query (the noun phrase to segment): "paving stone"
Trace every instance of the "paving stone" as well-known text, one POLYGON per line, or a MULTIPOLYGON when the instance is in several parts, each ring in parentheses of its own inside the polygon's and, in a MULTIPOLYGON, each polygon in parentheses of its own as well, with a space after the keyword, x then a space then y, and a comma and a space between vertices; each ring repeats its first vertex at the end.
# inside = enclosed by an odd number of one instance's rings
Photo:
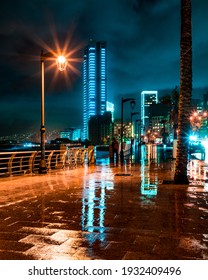
POLYGON ((140 164, 134 165, 128 164, 124 166, 98 165, 86 166, 75 169, 56 170, 44 175, 29 175, 7 178, 0 178, 0 259, 16 260, 86 260, 102 259, 111 260, 140 260, 144 259, 151 260, 175 259, 192 260, 208 260, 208 187, 206 181, 199 185, 185 185, 164 184, 164 180, 171 181, 173 177, 174 162, 147 165, 141 168, 140 164), (149 184, 143 185, 143 177, 149 184), (123 174, 130 174, 132 176, 124 176, 123 174), (116 174, 122 174, 121 176, 113 176, 116 174))

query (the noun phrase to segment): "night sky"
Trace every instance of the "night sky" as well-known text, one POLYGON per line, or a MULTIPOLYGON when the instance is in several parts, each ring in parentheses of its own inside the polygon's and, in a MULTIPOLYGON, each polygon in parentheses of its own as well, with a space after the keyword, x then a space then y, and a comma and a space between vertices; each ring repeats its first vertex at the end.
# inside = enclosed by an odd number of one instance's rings
MULTIPOLYGON (((65 48, 70 58, 69 65, 65 73, 58 73, 56 67, 51 67, 52 61, 45 61, 45 105, 46 129, 62 129, 73 126, 82 126, 82 50, 91 38, 97 40, 106 40, 108 45, 108 100, 115 103, 115 116, 120 117, 119 101, 124 97, 139 97, 139 93, 143 90, 158 90, 160 94, 169 93, 179 84, 180 76, 180 0, 51 0, 15 1, 8 0, 1 3, 0 16, 0 116, 0 136, 26 132, 38 132, 40 127, 40 97, 41 93, 40 58, 40 51, 54 51, 65 48)), ((208 84, 208 17, 208 0, 192 0, 193 52, 193 96, 197 97, 197 92, 206 93, 208 84)))

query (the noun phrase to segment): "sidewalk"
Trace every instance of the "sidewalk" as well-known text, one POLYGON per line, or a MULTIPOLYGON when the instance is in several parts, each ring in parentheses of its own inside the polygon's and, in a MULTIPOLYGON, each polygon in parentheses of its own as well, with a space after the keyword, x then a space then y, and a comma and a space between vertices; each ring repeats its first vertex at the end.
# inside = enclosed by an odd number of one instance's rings
POLYGON ((171 180, 174 174, 173 160, 166 163, 157 164, 153 162, 140 165, 130 165, 120 166, 100 165, 74 169, 61 170, 44 175, 29 175, 0 179, 0 259, 39 260, 82 260, 89 259, 130 260, 142 259, 146 260, 153 259, 183 259, 187 260, 208 259, 208 184, 193 177, 193 182, 189 185, 183 185, 163 184, 163 180, 171 180))

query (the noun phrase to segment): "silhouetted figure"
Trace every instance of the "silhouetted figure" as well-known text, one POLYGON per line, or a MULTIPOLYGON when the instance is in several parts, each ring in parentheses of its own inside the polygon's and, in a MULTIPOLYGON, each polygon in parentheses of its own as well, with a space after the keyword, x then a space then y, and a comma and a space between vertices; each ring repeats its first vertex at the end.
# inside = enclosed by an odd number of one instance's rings
POLYGON ((119 143, 116 139, 114 136, 112 143, 113 156, 113 160, 116 155, 116 163, 118 163, 118 159, 119 147, 119 143))

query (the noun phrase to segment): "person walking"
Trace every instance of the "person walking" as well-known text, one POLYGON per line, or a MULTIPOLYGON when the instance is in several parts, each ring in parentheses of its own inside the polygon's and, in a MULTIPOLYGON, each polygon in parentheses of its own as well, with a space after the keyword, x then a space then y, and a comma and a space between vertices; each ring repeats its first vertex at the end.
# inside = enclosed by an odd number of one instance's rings
POLYGON ((118 159, 119 149, 119 143, 115 137, 114 136, 112 143, 113 157, 113 161, 116 156, 116 165, 118 163, 118 159))

